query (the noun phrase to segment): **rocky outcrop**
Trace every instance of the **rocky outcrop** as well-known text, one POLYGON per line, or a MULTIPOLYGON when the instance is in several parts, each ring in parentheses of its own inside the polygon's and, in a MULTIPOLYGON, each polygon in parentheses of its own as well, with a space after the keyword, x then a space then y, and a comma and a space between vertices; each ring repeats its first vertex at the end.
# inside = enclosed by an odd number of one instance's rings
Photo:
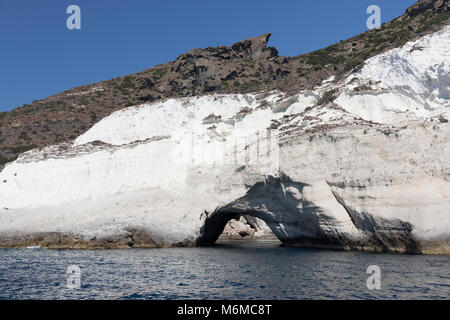
POLYGON ((446 12, 448 12, 450 8, 450 3, 446 0, 420 0, 415 4, 407 9, 405 14, 409 16, 409 17, 413 17, 419 14, 431 9, 435 11, 446 12))
POLYGON ((203 92, 219 91, 223 86, 227 87, 231 85, 228 81, 235 80, 238 84, 243 77, 247 78, 245 86, 254 83, 259 82, 262 77, 268 77, 274 80, 281 79, 290 73, 286 58, 278 56, 278 52, 274 47, 266 47, 270 37, 270 33, 261 36, 250 38, 236 43, 229 47, 222 46, 216 48, 194 49, 178 57, 174 62, 171 69, 174 72, 183 74, 184 80, 177 81, 179 90, 188 92, 193 83, 202 87, 203 92), (253 70, 246 70, 242 65, 251 65, 253 70))

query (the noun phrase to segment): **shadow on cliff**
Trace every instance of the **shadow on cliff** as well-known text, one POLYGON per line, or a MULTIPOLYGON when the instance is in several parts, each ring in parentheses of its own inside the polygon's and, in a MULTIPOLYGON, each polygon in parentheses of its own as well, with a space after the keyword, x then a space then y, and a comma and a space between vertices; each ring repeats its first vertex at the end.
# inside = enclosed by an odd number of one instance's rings
POLYGON ((279 178, 268 176, 265 181, 254 184, 243 197, 239 198, 224 206, 216 208, 212 213, 205 212, 206 218, 196 243, 199 246, 211 245, 215 243, 223 231, 227 223, 232 219, 238 219, 244 215, 256 217, 264 221, 269 227, 277 238, 285 245, 311 247, 342 250, 359 250, 363 251, 421 253, 411 234, 412 228, 410 224, 397 219, 389 220, 374 216, 366 212, 358 212, 351 210, 347 204, 333 192, 338 203, 344 207, 354 225, 361 233, 356 237, 339 232, 339 223, 333 215, 304 198, 303 189, 311 185, 293 181, 286 175, 281 173, 279 178))
POLYGON ((226 205, 218 208, 211 213, 205 212, 206 216, 205 222, 200 232, 200 236, 197 241, 197 245, 211 245, 219 238, 229 220, 234 219, 239 219, 241 216, 246 215, 259 218, 267 224, 273 233, 282 243, 287 245, 305 241, 322 243, 326 239, 328 243, 338 244, 338 243, 321 231, 320 225, 331 223, 335 219, 328 215, 319 207, 304 199, 303 194, 303 189, 309 185, 304 183, 292 181, 287 175, 281 174, 279 178, 270 176, 263 182, 258 182, 249 189, 246 195, 226 205))

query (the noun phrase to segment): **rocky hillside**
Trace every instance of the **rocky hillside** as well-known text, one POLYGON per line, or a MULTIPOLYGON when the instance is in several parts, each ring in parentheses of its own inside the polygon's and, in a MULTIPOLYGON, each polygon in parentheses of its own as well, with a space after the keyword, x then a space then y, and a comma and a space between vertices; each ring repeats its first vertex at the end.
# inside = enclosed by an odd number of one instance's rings
POLYGON ((6 163, 16 159, 19 154, 36 147, 42 147, 74 139, 101 119, 115 111, 129 106, 161 100, 172 97, 183 97, 215 93, 243 93, 279 89, 285 92, 297 92, 303 89, 313 89, 332 75, 343 77, 361 68, 365 60, 380 53, 399 46, 440 29, 450 21, 449 4, 447 0, 421 0, 410 8, 400 17, 383 25, 381 29, 372 30, 317 51, 289 58, 280 56, 275 48, 267 46, 270 33, 238 42, 229 47, 223 46, 215 48, 194 49, 180 56, 174 61, 123 77, 75 88, 39 101, 0 114, 0 168, 6 163))

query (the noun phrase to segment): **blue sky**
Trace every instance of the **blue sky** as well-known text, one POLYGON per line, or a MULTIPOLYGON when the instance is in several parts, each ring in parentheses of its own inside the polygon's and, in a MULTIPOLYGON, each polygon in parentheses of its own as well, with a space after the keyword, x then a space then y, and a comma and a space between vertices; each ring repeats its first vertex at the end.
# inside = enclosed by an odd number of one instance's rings
POLYGON ((77 86, 109 79, 134 72, 175 59, 179 55, 193 48, 210 46, 227 45, 249 37, 271 32, 272 37, 269 45, 277 47, 281 55, 290 56, 315 50, 360 33, 366 30, 366 8, 372 4, 380 5, 382 12, 382 22, 388 21, 402 14, 407 7, 417 0, 322 0, 318 1, 300 0, 121 0, 0 0, 0 111, 8 110, 77 86), (66 26, 67 6, 75 4, 81 8, 81 30, 68 30, 66 26))

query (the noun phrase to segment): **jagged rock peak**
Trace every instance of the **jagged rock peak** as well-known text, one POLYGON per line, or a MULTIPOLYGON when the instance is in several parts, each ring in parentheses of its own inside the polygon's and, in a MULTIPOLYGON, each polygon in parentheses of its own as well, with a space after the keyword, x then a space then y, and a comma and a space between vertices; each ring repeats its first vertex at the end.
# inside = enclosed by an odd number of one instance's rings
POLYGON ((266 47, 271 36, 271 33, 267 33, 262 35, 245 39, 237 42, 230 46, 207 47, 202 49, 198 48, 190 50, 188 53, 180 55, 176 60, 192 57, 200 58, 205 57, 215 57, 224 60, 232 58, 240 58, 244 57, 256 60, 278 57, 278 52, 276 48, 272 47, 266 47))
POLYGON ((252 37, 238 42, 232 45, 231 48, 235 51, 239 52, 243 52, 247 54, 254 59, 261 57, 265 52, 269 51, 269 56, 277 56, 278 52, 275 48, 271 47, 267 48, 268 42, 271 36, 271 33, 267 33, 256 37, 252 37))

